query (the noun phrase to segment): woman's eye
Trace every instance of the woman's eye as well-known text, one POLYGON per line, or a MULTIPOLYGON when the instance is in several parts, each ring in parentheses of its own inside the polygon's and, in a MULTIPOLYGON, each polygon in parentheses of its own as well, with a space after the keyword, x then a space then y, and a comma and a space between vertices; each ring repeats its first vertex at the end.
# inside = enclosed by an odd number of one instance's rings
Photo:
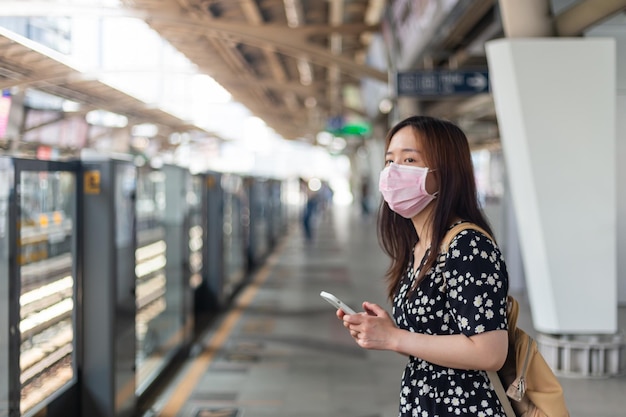
POLYGON ((393 162, 392 160, 386 160, 385 163, 386 166, 393 162))
POLYGON ((407 158, 406 160, 405 158, 405 163, 412 163, 416 162, 415 159, 411 158, 407 158))

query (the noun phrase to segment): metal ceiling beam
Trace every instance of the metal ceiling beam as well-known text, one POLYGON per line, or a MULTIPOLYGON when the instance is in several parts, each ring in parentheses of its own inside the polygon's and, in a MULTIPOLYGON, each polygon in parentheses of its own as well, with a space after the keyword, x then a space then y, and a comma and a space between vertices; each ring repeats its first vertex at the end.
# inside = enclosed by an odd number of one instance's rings
MULTIPOLYGON (((341 68, 336 64, 329 67, 327 73, 327 77, 328 87, 327 92, 330 105, 330 116, 341 114, 342 109, 343 99, 341 92, 341 68)), ((328 16, 328 23, 333 26, 337 26, 343 23, 344 15, 344 0, 330 0, 328 16)), ((343 39, 341 35, 334 33, 330 35, 329 50, 332 55, 338 56, 342 53, 343 47, 343 39)))
MULTIPOLYGON (((223 61, 227 66, 224 70, 226 74, 231 75, 234 73, 243 74, 247 78, 255 78, 252 69, 246 61, 238 49, 234 47, 232 41, 206 36, 206 34, 202 34, 201 38, 210 44, 217 52, 222 57, 223 61)), ((214 66, 215 64, 213 59, 209 58, 210 65, 206 63, 207 55, 200 44, 198 50, 202 50, 202 53, 193 56, 195 57, 188 56, 195 64, 199 66, 200 70, 213 76, 213 78, 217 78, 218 74, 214 66)), ((250 89, 246 91, 246 94, 252 97, 257 101, 264 101, 265 92, 257 85, 252 85, 250 89)), ((226 86, 221 77, 218 82, 225 85, 233 96, 241 101, 240 90, 235 89, 230 86, 226 86)), ((212 16, 193 12, 193 16, 213 20, 212 16)))
POLYGON ((275 90, 288 91, 296 93, 303 96, 314 95, 322 91, 326 87, 326 83, 319 81, 309 85, 303 85, 299 82, 293 81, 283 81, 267 78, 254 78, 250 76, 238 77, 232 77, 232 73, 231 75, 219 75, 219 82, 231 86, 251 87, 258 86, 275 90))
MULTIPOLYGON (((343 72, 350 74, 358 78, 367 77, 387 82, 387 73, 365 65, 358 64, 353 60, 340 55, 336 55, 324 48, 309 42, 306 35, 309 31, 305 27, 291 28, 283 26, 271 25, 252 26, 234 22, 212 21, 208 24, 186 18, 161 17, 152 15, 148 20, 169 25, 168 31, 175 32, 203 33, 208 36, 226 39, 236 39, 241 42, 261 48, 265 48, 269 45, 273 45, 277 50, 285 54, 296 58, 304 56, 308 57, 317 63, 328 67, 337 64, 343 72)), ((338 29, 353 25, 345 25, 337 27, 323 26, 314 26, 319 30, 327 29, 329 33, 340 33, 344 31, 338 29)), ((362 30, 374 30, 378 27, 359 24, 362 30)))
POLYGON ((215 37, 234 37, 245 43, 265 49, 269 45, 286 54, 296 57, 307 55, 325 66, 330 66, 336 63, 344 72, 349 73, 357 77, 368 77, 387 82, 387 74, 376 69, 356 63, 352 60, 344 57, 335 55, 326 49, 310 43, 306 39, 312 35, 327 34, 360 34, 364 32, 380 30, 378 25, 358 24, 346 24, 338 26, 326 25, 310 25, 291 28, 280 25, 265 24, 258 26, 234 22, 225 22, 220 20, 198 19, 192 19, 179 13, 166 13, 160 10, 155 10, 148 12, 126 9, 86 7, 61 5, 57 3, 8 1, 3 3, 0 15, 5 16, 85 16, 86 13, 101 16, 134 17, 149 22, 168 24, 182 31, 187 31, 202 32, 215 37))
MULTIPOLYGON (((287 79, 286 73, 284 68, 276 56, 276 52, 274 46, 268 45, 262 49, 264 55, 275 79, 283 81, 287 79)), ((264 21, 257 3, 252 0, 244 0, 242 6, 247 19, 254 25, 263 25, 264 21)))
MULTIPOLYGON (((0 16, 11 17, 51 16, 62 17, 83 17, 87 16, 98 17, 131 17, 146 21, 156 20, 173 23, 197 25, 197 21, 190 21, 186 16, 179 13, 167 13, 161 10, 142 11, 135 9, 93 6, 89 5, 71 5, 53 2, 41 1, 3 1, 0 10, 0 16)), ((256 25, 264 30, 277 30, 287 36, 309 37, 322 34, 327 35, 334 33, 358 35, 364 32, 380 30, 380 26, 362 23, 335 25, 304 25, 292 28, 283 25, 269 24, 262 24, 256 25)), ((253 29, 254 25, 243 24, 234 22, 228 23, 216 19, 211 21, 211 26, 216 22, 220 22, 217 27, 210 27, 214 29, 232 31, 238 31, 237 26, 253 29), (222 25, 233 26, 228 28, 222 25)))
MULTIPOLYGON (((259 84, 249 84, 247 89, 242 94, 242 86, 228 84, 220 74, 227 76, 234 74, 243 74, 244 79, 254 79, 253 71, 238 49, 233 46, 234 41, 207 36, 201 32, 198 43, 193 51, 202 51, 191 54, 189 48, 185 52, 190 60, 199 67, 200 71, 210 74, 217 81, 228 89, 234 99, 246 103, 247 107, 251 108, 250 96, 255 103, 267 103, 269 99, 263 86, 259 84), (226 67, 219 71, 215 69, 215 61, 211 58, 207 64, 207 54, 203 47, 203 42, 214 49, 221 57, 226 67)), ((198 20, 209 20, 212 24, 215 20, 212 15, 194 7, 193 3, 188 0, 183 0, 181 5, 191 18, 198 20)), ((245 11, 247 19, 256 25, 263 22, 257 7, 248 0, 246 0, 244 11, 245 11)), ((158 21, 154 21, 152 28, 158 32, 169 32, 167 24, 163 25, 158 21)), ((265 58, 270 59, 273 54, 269 52, 264 52, 265 58)), ((181 39, 183 43, 188 43, 188 37, 184 35, 181 39)), ((162 37, 164 33, 160 33, 162 37)))
POLYGON ((587 29, 597 23, 613 15, 622 11, 626 8, 626 0, 584 0, 577 3, 555 17, 555 22, 557 34, 562 37, 571 36, 579 36, 587 29))
MULTIPOLYGON (((313 59, 317 64, 329 67, 334 64, 339 65, 343 72, 350 74, 356 78, 370 77, 387 83, 387 73, 378 70, 368 66, 359 64, 350 59, 340 56, 335 55, 322 48, 303 42, 299 42, 292 40, 288 40, 289 45, 285 44, 276 47, 276 49, 281 51, 287 55, 298 57, 306 56, 313 59)), ((267 42, 271 42, 267 38, 263 39, 242 37, 241 42, 250 44, 262 48, 267 42)), ((221 37, 221 32, 214 35, 221 37)))

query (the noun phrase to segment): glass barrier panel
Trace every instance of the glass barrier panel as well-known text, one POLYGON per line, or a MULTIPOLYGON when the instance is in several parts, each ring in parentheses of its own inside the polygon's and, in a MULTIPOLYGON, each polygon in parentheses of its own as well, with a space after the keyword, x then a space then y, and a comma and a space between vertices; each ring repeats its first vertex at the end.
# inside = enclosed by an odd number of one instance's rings
POLYGON ((21 288, 19 301, 21 342, 20 353, 21 412, 25 413, 42 403, 75 378, 74 347, 74 314, 75 298, 73 268, 75 257, 73 246, 75 227, 76 178, 73 172, 23 171, 20 175, 19 212, 17 243, 17 261, 21 288))
POLYGON ((167 166, 160 170, 140 169, 137 183, 137 209, 136 290, 137 315, 136 320, 136 334, 137 392, 140 393, 149 386, 171 359, 176 350, 180 347, 185 336, 183 327, 185 319, 184 302, 184 290, 188 290, 188 285, 183 284, 183 262, 181 248, 188 236, 183 235, 186 199, 181 199, 181 184, 184 184, 184 172, 179 169, 167 166))
POLYGON ((203 244, 203 237, 204 233, 203 229, 202 208, 202 192, 203 178, 199 176, 191 177, 191 184, 189 192, 187 194, 187 202, 189 209, 189 230, 188 234, 189 272, 189 286, 193 289, 197 288, 202 282, 202 278, 203 258, 202 254, 203 244))
MULTIPOLYGON (((9 414, 9 337, 5 337, 9 334, 9 280, 4 278, 0 280, 0 334, 5 336, 0 338, 0 417, 7 417, 9 414)), ((0 157, 0 277, 10 277, 9 262, 9 197, 14 185, 13 177, 14 175, 14 169, 10 159, 6 158, 0 157)))
POLYGON ((225 274, 223 291, 227 297, 232 295, 244 278, 246 264, 244 234, 241 222, 242 214, 242 207, 240 197, 227 191, 224 195, 224 218, 223 222, 224 256, 225 274))
POLYGON ((224 200, 223 213, 223 227, 222 234, 224 253, 224 282, 223 289, 225 297, 230 297, 243 281, 247 272, 247 229, 250 223, 250 214, 243 182, 240 176, 228 174, 224 174, 221 179, 221 185, 224 192, 223 196, 224 200))
POLYGON ((252 184, 252 189, 250 203, 251 207, 250 209, 254 216, 254 230, 250 233, 254 233, 256 246, 254 249, 255 261, 258 261, 267 255, 269 249, 268 207, 269 202, 268 183, 265 181, 259 180, 255 180, 252 184))
POLYGON ((165 208, 165 176, 162 172, 143 169, 139 171, 137 182, 137 205, 136 209, 137 221, 137 248, 135 253, 136 267, 136 304, 137 308, 136 323, 136 341, 137 387, 142 386, 159 364, 159 341, 153 323, 166 309, 165 291, 166 287, 166 277, 165 268, 167 263, 164 220, 165 208))
POLYGON ((134 254, 135 246, 135 231, 134 227, 135 211, 135 195, 137 176, 135 166, 125 163, 115 163, 114 190, 115 257, 117 261, 115 267, 115 275, 117 282, 115 286, 114 335, 115 356, 113 360, 115 403, 116 412, 120 415, 127 415, 128 410, 133 410, 135 406, 135 398, 133 389, 136 385, 136 378, 135 367, 128 365, 136 362, 136 333, 128 330, 136 327, 136 316, 127 313, 136 310, 136 297, 132 290, 136 287, 136 280, 135 276, 136 262, 134 254))

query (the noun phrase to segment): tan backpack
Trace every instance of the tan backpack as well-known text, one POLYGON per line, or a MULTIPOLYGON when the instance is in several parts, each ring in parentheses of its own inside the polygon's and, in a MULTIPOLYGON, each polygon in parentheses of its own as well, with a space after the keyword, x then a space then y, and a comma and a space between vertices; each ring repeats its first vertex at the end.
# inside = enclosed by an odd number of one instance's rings
MULTIPOLYGON (((539 351, 535 340, 523 330, 517 327, 517 320, 519 312, 519 306, 517 300, 511 296, 507 296, 507 315, 509 348, 507 358, 502 368, 498 372, 488 371, 489 378, 508 417, 570 417, 566 406, 561 385, 553 372, 539 351)), ((461 230, 472 229, 476 230, 493 240, 489 234, 477 225, 466 221, 455 226, 445 234, 441 247, 441 254, 447 253, 451 241, 461 230)))

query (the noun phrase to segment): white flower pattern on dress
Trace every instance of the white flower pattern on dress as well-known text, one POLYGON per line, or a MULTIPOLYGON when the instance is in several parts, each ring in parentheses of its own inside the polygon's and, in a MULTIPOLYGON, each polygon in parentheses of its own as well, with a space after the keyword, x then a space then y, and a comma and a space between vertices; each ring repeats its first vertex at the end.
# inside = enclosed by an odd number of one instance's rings
MULTIPOLYGON (((508 290, 508 278, 505 264, 498 248, 491 240, 478 231, 471 229, 462 231, 451 241, 448 254, 441 254, 436 265, 428 271, 414 292, 406 297, 413 284, 414 259, 411 261, 394 297, 393 314, 395 321, 400 328, 414 332, 439 335, 462 334, 470 336, 488 331, 507 328, 506 315, 506 297, 508 290)), ((402 378, 402 388, 400 396, 399 417, 422 417, 470 416, 506 417, 504 412, 485 371, 453 369, 436 365, 415 357, 410 357, 402 378)))

